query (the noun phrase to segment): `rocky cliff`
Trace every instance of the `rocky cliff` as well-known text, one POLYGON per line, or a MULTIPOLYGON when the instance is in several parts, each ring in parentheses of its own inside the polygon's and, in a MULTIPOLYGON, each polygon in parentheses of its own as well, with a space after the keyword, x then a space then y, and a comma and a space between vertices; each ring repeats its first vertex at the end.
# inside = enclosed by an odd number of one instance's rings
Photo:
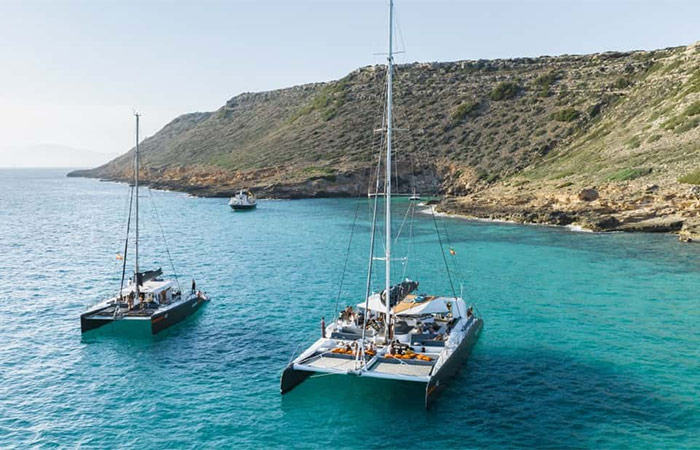
MULTIPOLYGON (((462 214, 527 222, 575 224, 599 230, 680 231, 687 240, 697 235, 700 201, 694 185, 700 182, 700 44, 653 51, 613 52, 589 55, 411 64, 397 67, 395 91, 396 142, 399 189, 444 194, 443 210, 462 214)), ((382 108, 386 70, 380 65, 356 70, 340 80, 260 93, 245 93, 231 99, 217 111, 182 115, 142 143, 144 178, 153 186, 187 191, 199 195, 227 196, 242 186, 251 187, 261 195, 288 198, 366 194, 371 169, 381 148, 382 108)), ((70 174, 123 181, 131 176, 131 151, 103 166, 70 174)))

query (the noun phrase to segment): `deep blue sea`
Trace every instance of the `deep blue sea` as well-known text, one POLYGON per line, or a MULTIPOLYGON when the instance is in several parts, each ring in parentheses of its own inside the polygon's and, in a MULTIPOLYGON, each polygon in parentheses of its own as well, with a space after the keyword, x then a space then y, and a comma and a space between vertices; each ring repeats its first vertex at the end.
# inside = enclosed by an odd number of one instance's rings
MULTIPOLYGON (((463 293, 482 313, 486 327, 468 362, 430 411, 423 409, 423 390, 419 385, 327 376, 310 379, 283 398, 279 393, 279 375, 300 343, 308 345, 318 337, 320 316, 333 317, 346 253, 349 257, 340 306, 359 302, 364 294, 369 236, 367 199, 361 200, 352 243, 347 250, 358 199, 261 201, 255 212, 234 213, 223 199, 194 198, 181 193, 142 190, 142 269, 161 267, 172 274, 151 201, 155 201, 178 275, 186 288, 192 279, 213 298, 196 316, 154 337, 134 332, 124 337, 107 328, 81 337, 79 315, 87 306, 114 293, 118 285, 128 186, 66 177, 62 170, 0 170, 0 448, 337 448, 491 448, 542 448, 667 449, 700 448, 700 245, 682 244, 670 235, 579 233, 557 228, 500 224, 441 218, 437 221, 444 244, 456 249, 456 264, 464 274, 463 293)), ((432 216, 418 214, 411 230, 407 223, 401 233, 416 236, 397 251, 411 253, 406 275, 420 280, 422 292, 451 293, 432 216)), ((396 204, 396 230, 406 205, 396 204)))

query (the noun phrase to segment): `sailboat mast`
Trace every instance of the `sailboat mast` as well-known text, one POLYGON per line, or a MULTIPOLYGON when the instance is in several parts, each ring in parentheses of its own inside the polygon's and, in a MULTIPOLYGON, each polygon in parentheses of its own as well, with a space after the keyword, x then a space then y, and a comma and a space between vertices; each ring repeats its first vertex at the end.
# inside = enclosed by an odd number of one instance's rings
POLYGON ((392 241, 391 220, 391 179, 392 157, 392 95, 393 73, 393 0, 389 0, 389 22, 387 80, 387 115, 386 119, 387 135, 386 167, 385 186, 385 223, 386 241, 385 264, 385 296, 386 310, 385 333, 385 339, 388 343, 389 338, 390 324, 391 298, 390 294, 391 282, 391 245, 392 241))
POLYGON ((139 252, 138 254, 139 248, 139 125, 140 113, 134 113, 136 120, 136 143, 134 161, 134 167, 135 201, 135 273, 134 277, 135 281, 135 293, 136 299, 138 302, 140 297, 139 274, 139 252))

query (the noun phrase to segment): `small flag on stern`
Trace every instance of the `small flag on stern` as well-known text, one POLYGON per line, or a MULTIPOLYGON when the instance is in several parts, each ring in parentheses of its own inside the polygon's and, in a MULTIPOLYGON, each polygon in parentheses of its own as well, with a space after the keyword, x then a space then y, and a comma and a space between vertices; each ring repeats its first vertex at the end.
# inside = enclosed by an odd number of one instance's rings
POLYGON ((455 256, 456 255, 456 251, 452 248, 451 247, 449 251, 452 256, 455 256))
POLYGON ((119 260, 123 260, 123 256, 122 255, 118 253, 116 256, 116 259, 119 260))

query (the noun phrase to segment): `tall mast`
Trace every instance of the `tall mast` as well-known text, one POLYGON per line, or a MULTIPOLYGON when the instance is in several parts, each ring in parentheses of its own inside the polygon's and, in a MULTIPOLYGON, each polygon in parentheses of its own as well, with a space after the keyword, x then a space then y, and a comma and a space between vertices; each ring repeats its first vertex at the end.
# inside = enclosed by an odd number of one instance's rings
POLYGON ((135 291, 136 301, 139 301, 140 296, 139 275, 139 270, 138 259, 139 255, 138 251, 139 247, 139 124, 140 114, 136 112, 134 114, 136 118, 136 144, 134 158, 134 168, 135 200, 135 273, 134 277, 135 281, 135 291))
POLYGON ((393 71, 393 0, 389 0, 389 22, 387 80, 387 115, 386 119, 387 133, 386 167, 385 186, 385 223, 386 241, 385 264, 385 296, 386 310, 385 333, 385 339, 388 344, 389 336, 390 320, 391 300, 390 296, 391 280, 391 244, 392 240, 391 223, 391 183, 392 151, 392 93, 393 71))

